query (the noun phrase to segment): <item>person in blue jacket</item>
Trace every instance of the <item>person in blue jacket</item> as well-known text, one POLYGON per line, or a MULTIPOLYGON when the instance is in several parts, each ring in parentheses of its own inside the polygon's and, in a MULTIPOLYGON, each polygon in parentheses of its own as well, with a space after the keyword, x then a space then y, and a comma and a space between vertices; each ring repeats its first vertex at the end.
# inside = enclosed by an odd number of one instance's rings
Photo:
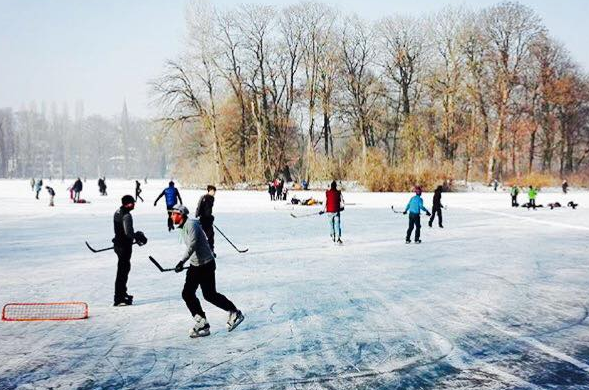
POLYGON ((409 211, 409 227, 407 231, 406 238, 406 244, 412 243, 410 239, 414 228, 415 228, 415 244, 421 244, 420 235, 421 224, 420 221, 420 214, 421 210, 425 211, 426 215, 431 216, 431 213, 424 207, 423 203, 423 199, 421 197, 422 190, 420 186, 415 186, 415 193, 416 195, 412 197, 407 205, 405 210, 403 214, 407 214, 409 211))
POLYGON ((168 187, 164 189, 160 195, 156 199, 154 202, 154 206, 156 206, 158 201, 161 197, 165 196, 165 200, 168 214, 167 223, 168 227, 168 231, 174 230, 174 225, 171 218, 172 210, 175 205, 179 202, 179 204, 183 204, 182 199, 179 192, 177 188, 175 188, 175 183, 171 180, 168 187))

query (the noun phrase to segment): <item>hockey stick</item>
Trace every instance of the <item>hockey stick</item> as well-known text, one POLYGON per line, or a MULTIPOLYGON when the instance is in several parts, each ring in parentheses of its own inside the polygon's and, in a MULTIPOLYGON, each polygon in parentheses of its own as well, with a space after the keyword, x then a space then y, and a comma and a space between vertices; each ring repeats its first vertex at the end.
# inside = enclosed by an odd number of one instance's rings
POLYGON ((402 214, 404 213, 400 211, 396 211, 394 208, 394 206, 391 206, 391 210, 395 213, 398 214, 402 214))
POLYGON ((290 213, 291 217, 296 218, 303 218, 317 215, 321 215, 324 213, 320 211, 321 212, 315 212, 306 214, 296 215, 292 213, 290 213))
MULTIPOLYGON (((161 271, 159 272, 166 272, 175 271, 175 268, 164 268, 151 256, 149 256, 149 258, 154 265, 161 271)), ((183 267, 183 270, 186 269, 190 268, 188 267, 183 267)))
POLYGON ((217 226, 213 224, 214 228, 225 238, 236 251, 240 253, 244 253, 248 251, 249 249, 250 248, 241 249, 237 248, 229 239, 217 226))
MULTIPOLYGON (((113 250, 114 248, 114 246, 109 247, 100 249, 96 249, 92 248, 88 242, 86 240, 85 243, 89 250, 90 250, 95 253, 103 252, 104 251, 113 250)), ((134 245, 137 243, 135 242, 134 241, 132 245, 134 245)))

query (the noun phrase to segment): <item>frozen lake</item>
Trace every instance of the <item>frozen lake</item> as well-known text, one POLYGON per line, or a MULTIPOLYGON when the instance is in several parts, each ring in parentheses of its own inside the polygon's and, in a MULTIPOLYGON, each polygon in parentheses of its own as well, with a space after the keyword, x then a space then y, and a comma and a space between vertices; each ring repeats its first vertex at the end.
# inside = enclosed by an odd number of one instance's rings
MULTIPOLYGON (((226 314, 203 301, 213 331, 209 338, 189 339, 188 330, 194 323, 180 296, 185 274, 161 273, 147 260, 151 254, 167 267, 174 267, 185 249, 176 232, 168 233, 163 199, 154 207, 153 202, 166 183, 154 180, 143 186, 145 203, 139 202, 134 213, 135 229, 144 231, 150 242, 134 251, 128 291, 136 297, 134 307, 112 308, 116 255, 111 252, 92 254, 84 245, 85 239, 97 247, 109 245, 112 237, 112 216, 125 193, 133 193, 134 181, 107 181, 109 197, 99 197, 95 179, 86 183, 82 195, 90 204, 70 204, 65 184, 55 180, 51 183, 57 191, 56 207, 50 209, 45 189, 37 201, 27 181, 0 180, 0 302, 88 301, 91 317, 84 321, 13 323, 0 321, 0 389, 404 389, 589 389, 589 194, 540 193, 538 203, 577 201, 579 209, 511 209, 507 192, 443 194, 445 229, 423 227, 421 246, 404 244, 407 216, 391 213, 390 205, 403 209, 411 194, 343 193, 348 205, 342 215, 344 247, 331 244, 325 216, 295 219, 288 214, 309 211, 270 201, 266 192, 219 192, 215 201, 216 224, 240 247, 249 247, 249 253, 239 255, 217 234, 217 287, 244 312, 246 319, 232 334, 225 331, 226 314)), ((180 188, 181 195, 192 213, 202 192, 180 188)), ((432 194, 424 194, 426 207, 431 207, 432 194)))

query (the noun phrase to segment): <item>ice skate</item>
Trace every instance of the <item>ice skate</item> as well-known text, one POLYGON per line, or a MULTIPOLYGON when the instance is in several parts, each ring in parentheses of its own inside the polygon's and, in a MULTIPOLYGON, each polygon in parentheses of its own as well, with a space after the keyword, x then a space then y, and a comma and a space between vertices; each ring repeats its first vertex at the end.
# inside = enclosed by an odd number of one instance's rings
POLYGON ((189 337, 192 338, 204 337, 210 335, 210 326, 207 320, 197 314, 194 317, 196 323, 189 331, 189 337))
POLYGON ((228 319, 227 324, 228 331, 230 332, 238 326, 244 319, 244 317, 241 311, 237 310, 236 312, 231 312, 228 319))

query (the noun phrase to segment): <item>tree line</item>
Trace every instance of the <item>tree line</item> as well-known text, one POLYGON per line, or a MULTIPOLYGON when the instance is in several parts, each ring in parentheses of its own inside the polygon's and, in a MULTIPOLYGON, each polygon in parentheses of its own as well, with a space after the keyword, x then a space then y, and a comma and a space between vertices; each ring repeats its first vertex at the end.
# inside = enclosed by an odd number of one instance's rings
POLYGON ((15 111, 9 108, 0 109, 0 177, 9 178, 25 178, 32 177, 51 178, 91 177, 104 176, 125 178, 162 177, 168 173, 168 163, 165 151, 165 143, 160 142, 160 131, 152 121, 129 117, 125 103, 120 114, 112 117, 97 115, 85 116, 82 102, 77 102, 73 118, 69 113, 67 105, 59 108, 53 103, 49 108, 44 105, 39 106, 34 103, 25 108, 15 111))
POLYGON ((176 172, 190 179, 230 184, 245 181, 263 181, 281 175, 287 166, 300 179, 360 179, 392 169, 396 172, 437 171, 457 179, 494 180, 540 172, 562 176, 586 170, 589 151, 589 85, 586 74, 562 44, 552 37, 535 10, 515 2, 504 2, 478 10, 451 8, 420 16, 392 15, 373 22, 342 13, 336 8, 322 3, 304 2, 283 8, 252 4, 221 10, 206 2, 192 2, 186 12, 187 34, 185 47, 151 85, 166 137, 174 144, 176 172))

